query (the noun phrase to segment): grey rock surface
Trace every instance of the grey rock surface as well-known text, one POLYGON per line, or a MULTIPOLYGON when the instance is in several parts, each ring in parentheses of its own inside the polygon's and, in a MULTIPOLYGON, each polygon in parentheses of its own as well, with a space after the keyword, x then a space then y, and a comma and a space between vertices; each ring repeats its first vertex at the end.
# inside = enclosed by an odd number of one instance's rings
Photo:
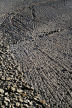
MULTIPOLYGON (((4 21, 0 20, 2 21, 1 28, 3 35, 5 39, 5 43, 9 44, 11 52, 14 54, 15 58, 20 65, 20 69, 21 69, 25 78, 24 80, 30 85, 40 94, 42 99, 44 99, 51 108, 71 108, 72 106, 72 1, 70 0, 27 0, 21 2, 23 3, 19 5, 18 9, 13 10, 13 13, 11 10, 11 14, 8 10, 8 14, 4 21)), ((2 88, 0 91, 2 92, 2 88)), ((11 89, 15 90, 14 88, 11 89)), ((19 105, 19 103, 16 104, 19 105)))

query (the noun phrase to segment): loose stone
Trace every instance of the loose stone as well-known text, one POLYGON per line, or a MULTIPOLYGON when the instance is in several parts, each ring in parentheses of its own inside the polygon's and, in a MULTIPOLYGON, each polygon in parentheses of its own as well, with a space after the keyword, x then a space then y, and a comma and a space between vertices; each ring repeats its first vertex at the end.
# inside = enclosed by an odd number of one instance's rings
POLYGON ((4 93, 4 90, 2 89, 0 89, 0 93, 4 93))
POLYGON ((6 97, 5 96, 5 100, 9 102, 11 101, 6 97))
POLYGON ((14 93, 16 89, 13 87, 11 87, 11 89, 14 93))
POLYGON ((24 91, 20 89, 17 89, 18 94, 19 93, 22 93, 24 91))
POLYGON ((41 103, 44 104, 46 103, 45 100, 40 100, 41 103))
POLYGON ((18 103, 17 101, 16 106, 19 107, 20 105, 19 101, 18 103))
POLYGON ((5 95, 8 95, 8 92, 6 92, 5 95))

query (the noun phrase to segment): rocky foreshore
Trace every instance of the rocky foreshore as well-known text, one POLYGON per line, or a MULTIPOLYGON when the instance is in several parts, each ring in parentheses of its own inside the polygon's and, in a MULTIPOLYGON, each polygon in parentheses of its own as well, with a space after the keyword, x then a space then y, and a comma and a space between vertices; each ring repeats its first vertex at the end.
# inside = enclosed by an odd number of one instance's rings
POLYGON ((45 100, 41 100, 43 99, 41 98, 39 93, 37 93, 35 89, 29 85, 28 86, 27 82, 24 81, 25 77, 23 73, 24 72, 21 72, 19 65, 16 61, 13 54, 12 53, 9 49, 9 45, 5 42, 5 40, 1 31, 0 32, 0 108, 46 108, 47 105, 46 104, 45 100))
POLYGON ((5 1, 0 1, 0 5, 2 9, 0 11, 0 63, 0 107, 3 108, 72 108, 72 0, 17 0, 10 0, 3 0, 5 1))

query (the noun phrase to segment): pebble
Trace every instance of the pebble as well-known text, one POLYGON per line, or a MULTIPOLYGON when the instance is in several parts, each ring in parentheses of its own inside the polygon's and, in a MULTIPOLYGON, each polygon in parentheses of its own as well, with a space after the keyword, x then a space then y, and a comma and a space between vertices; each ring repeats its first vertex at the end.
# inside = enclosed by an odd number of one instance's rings
POLYGON ((11 101, 6 97, 5 96, 5 100, 9 102, 11 101))
POLYGON ((23 102, 23 100, 20 96, 19 98, 19 101, 22 102, 23 102))
POLYGON ((19 93, 23 93, 23 90, 19 89, 17 89, 18 94, 19 93))
POLYGON ((31 102, 33 101, 29 102, 29 104, 30 106, 34 104, 31 102))
POLYGON ((8 106, 8 102, 4 101, 5 105, 8 106))
POLYGON ((29 107, 26 103, 24 106, 28 108, 29 108, 29 107))
POLYGON ((20 98, 19 101, 22 102, 23 102, 22 98, 20 98))
POLYGON ((17 67, 18 71, 22 71, 21 70, 20 66, 17 67))
POLYGON ((8 95, 8 92, 6 92, 5 95, 8 95))
POLYGON ((3 80, 5 80, 5 77, 0 78, 3 80))
POLYGON ((25 103, 29 103, 30 101, 29 100, 25 100, 25 103))
POLYGON ((4 93, 4 90, 2 89, 0 89, 0 93, 4 93))
POLYGON ((48 108, 50 108, 50 104, 48 104, 48 108))
POLYGON ((19 107, 20 105, 20 103, 18 102, 16 102, 16 106, 19 107))
POLYGON ((37 98, 35 98, 33 99, 37 101, 37 98))
POLYGON ((11 86, 11 89, 14 93, 16 89, 17 88, 12 87, 11 86))
POLYGON ((24 98, 25 97, 27 96, 26 92, 22 94, 24 98))
POLYGON ((5 108, 4 104, 3 106, 2 104, 2 108, 5 108))
POLYGON ((10 77, 5 80, 9 81, 10 79, 10 77))
POLYGON ((46 103, 45 100, 40 100, 41 103, 44 104, 46 103))

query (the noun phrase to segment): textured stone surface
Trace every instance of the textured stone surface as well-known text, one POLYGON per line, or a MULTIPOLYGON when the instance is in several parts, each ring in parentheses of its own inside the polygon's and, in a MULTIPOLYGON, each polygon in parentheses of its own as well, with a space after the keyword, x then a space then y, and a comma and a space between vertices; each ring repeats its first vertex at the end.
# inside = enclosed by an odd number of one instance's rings
POLYGON ((20 69, 19 67, 18 69, 19 64, 16 61, 12 53, 9 48, 9 46, 6 42, 6 41, 1 32, 0 33, 0 108, 5 108, 3 107, 7 108, 5 107, 10 108, 19 108, 17 107, 24 108, 32 108, 30 107, 37 108, 35 107, 42 108, 46 108, 47 106, 46 102, 44 102, 45 100, 42 101, 42 99, 40 95, 38 95, 38 93, 33 89, 35 88, 33 88, 27 84, 24 80, 25 79, 24 74, 20 69))
MULTIPOLYGON (((17 11, 13 11, 13 13, 7 15, 7 16, 1 25, 1 29, 3 33, 4 43, 9 45, 10 47, 11 52, 15 55, 15 59, 12 54, 13 60, 16 59, 19 64, 20 67, 18 67, 20 73, 18 73, 16 69, 15 72, 12 73, 11 77, 7 76, 8 75, 2 77, 2 80, 6 80, 7 82, 12 81, 13 77, 17 75, 16 82, 17 80, 19 84, 11 86, 11 90, 16 97, 18 94, 19 102, 17 100, 17 108, 23 100, 21 96, 27 96, 27 93, 25 92, 22 94, 21 84, 25 81, 35 89, 39 94, 40 95, 38 95, 34 97, 34 93, 29 94, 28 96, 33 96, 35 106, 37 104, 36 101, 39 104, 47 102, 48 106, 48 107, 55 108, 71 108, 72 106, 72 56, 72 1, 70 0, 69 1, 65 0, 38 0, 33 0, 28 1, 28 0, 24 2, 27 5, 22 5, 22 8, 21 5, 17 11), (38 102, 37 99, 38 96, 42 97, 41 98, 38 102), (23 74, 19 77, 18 75, 21 74, 23 74), (16 73, 16 75, 13 74, 16 73)), ((28 108, 28 104, 32 106, 32 101, 28 100, 29 99, 24 99, 24 101, 26 105, 28 108)), ((7 65, 9 69, 13 70, 13 66, 12 68, 6 61, 6 65, 7 65)), ((5 58, 5 55, 3 53, 2 58, 5 58)), ((29 91, 29 87, 27 84, 27 88, 29 91)), ((8 88, 10 88, 10 84, 9 83, 8 88)), ((5 67, 3 63, 1 65, 5 67)), ((9 104, 6 101, 5 104, 9 104)), ((1 76, 2 74, 2 69, 1 71, 1 76)), ((44 105, 40 106, 38 107, 44 107, 42 106, 44 105)), ((10 59, 11 58, 7 59, 10 60, 10 59)))

